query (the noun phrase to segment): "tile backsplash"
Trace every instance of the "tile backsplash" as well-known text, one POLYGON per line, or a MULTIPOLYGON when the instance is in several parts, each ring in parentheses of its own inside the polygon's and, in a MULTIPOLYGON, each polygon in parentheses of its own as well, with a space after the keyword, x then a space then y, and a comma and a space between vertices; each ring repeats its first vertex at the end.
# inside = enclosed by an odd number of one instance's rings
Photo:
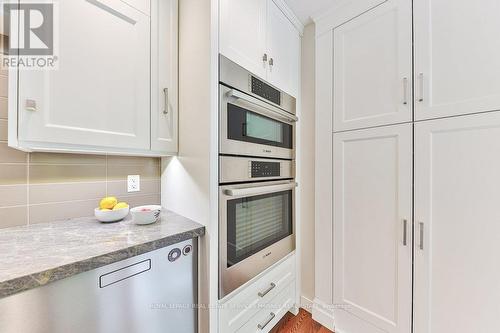
POLYGON ((135 157, 70 154, 36 153, 26 153, 7 147, 7 77, 3 71, 0 75, 0 228, 44 222, 75 217, 91 216, 100 198, 110 195, 118 197, 120 201, 126 201, 132 206, 147 204, 160 204, 160 159, 135 157), (141 175, 141 192, 127 193, 127 175, 141 175))

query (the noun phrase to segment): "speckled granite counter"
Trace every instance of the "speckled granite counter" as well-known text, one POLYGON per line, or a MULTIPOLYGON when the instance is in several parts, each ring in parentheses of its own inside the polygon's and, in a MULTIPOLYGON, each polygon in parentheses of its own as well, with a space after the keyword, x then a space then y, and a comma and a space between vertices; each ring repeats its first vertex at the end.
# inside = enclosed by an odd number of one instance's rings
POLYGON ((103 224, 92 218, 81 218, 49 223, 4 229, 0 229, 0 298, 43 285, 109 264, 193 238, 203 235, 205 231, 203 226, 188 219, 166 210, 162 215, 160 222, 146 226, 139 226, 132 223, 130 216, 122 222, 107 224, 103 224))

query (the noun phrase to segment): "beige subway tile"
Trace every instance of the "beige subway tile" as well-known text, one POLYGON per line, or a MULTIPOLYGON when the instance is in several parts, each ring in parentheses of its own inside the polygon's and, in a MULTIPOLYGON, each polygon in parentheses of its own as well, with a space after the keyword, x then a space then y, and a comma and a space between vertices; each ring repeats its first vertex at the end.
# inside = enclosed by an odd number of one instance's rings
POLYGON ((0 164, 0 185, 27 184, 27 173, 28 169, 26 164, 0 164))
POLYGON ((9 118, 8 117, 8 99, 3 97, 0 97, 0 118, 5 119, 9 118))
POLYGON ((54 165, 32 164, 29 166, 30 178, 30 183, 34 184, 45 183, 57 183, 80 182, 94 182, 105 181, 106 177, 106 167, 102 165, 54 165))
POLYGON ((30 156, 30 162, 34 164, 68 164, 75 165, 73 164, 84 165, 94 164, 99 165, 106 165, 106 156, 96 155, 74 154, 48 153, 31 153, 30 156))
POLYGON ((17 206, 27 205, 27 184, 20 184, 16 185, 0 185, 0 207, 17 206))
POLYGON ((16 207, 12 207, 0 208, 0 228, 4 228, 18 226, 26 225, 28 221, 27 216, 27 206, 20 206, 16 207))
POLYGON ((5 119, 0 119, 0 140, 3 141, 7 141, 8 139, 8 121, 5 119))
POLYGON ((30 184, 29 190, 29 204, 37 204, 59 202, 81 200, 94 199, 97 205, 98 200, 106 195, 106 183, 104 182, 78 183, 61 183, 39 184, 30 184))
POLYGON ((120 200, 121 201, 127 202, 131 208, 134 207, 146 205, 160 205, 161 203, 161 198, 160 194, 153 194, 151 195, 140 195, 121 197, 120 200))
POLYGON ((127 181, 114 181, 108 182, 107 189, 107 194, 110 196, 115 196, 119 198, 123 196, 137 195, 156 194, 160 194, 160 179, 154 180, 141 180, 141 185, 140 183, 141 191, 137 192, 128 193, 127 185, 127 181))
POLYGON ((160 169, 159 164, 153 164, 151 165, 138 166, 128 165, 108 165, 108 169, 107 174, 110 181, 122 180, 126 180, 128 175, 141 175, 141 180, 152 179, 160 179, 160 169))
POLYGON ((123 165, 146 166, 153 166, 153 165, 157 166, 161 163, 159 158, 149 157, 144 157, 122 156, 108 156, 108 165, 123 165))
POLYGON ((0 142, 0 163, 27 163, 27 156, 28 154, 19 150, 8 147, 8 146, 7 142, 0 142))
POLYGON ((34 224, 68 219, 70 218, 89 217, 94 215, 94 210, 97 206, 96 200, 86 200, 84 201, 72 201, 61 203, 54 203, 30 205, 29 207, 30 219, 30 224, 34 224))
POLYGON ((0 97, 8 97, 8 76, 0 76, 0 97))

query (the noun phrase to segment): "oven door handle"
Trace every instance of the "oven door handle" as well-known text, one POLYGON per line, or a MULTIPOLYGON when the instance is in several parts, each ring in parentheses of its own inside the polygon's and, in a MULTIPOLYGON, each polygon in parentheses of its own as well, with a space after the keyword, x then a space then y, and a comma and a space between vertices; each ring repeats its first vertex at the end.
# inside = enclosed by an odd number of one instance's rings
POLYGON ((227 92, 228 97, 234 97, 234 98, 243 100, 250 103, 258 106, 266 110, 265 113, 271 117, 280 118, 292 123, 298 121, 298 117, 295 116, 285 111, 281 111, 280 109, 272 107, 268 104, 256 98, 251 97, 236 90, 233 89, 227 92))
POLYGON ((294 182, 288 184, 272 185, 265 186, 259 187, 254 187, 235 189, 227 189, 223 192, 228 196, 234 197, 239 196, 243 196, 258 195, 289 190, 295 188, 298 184, 294 182))

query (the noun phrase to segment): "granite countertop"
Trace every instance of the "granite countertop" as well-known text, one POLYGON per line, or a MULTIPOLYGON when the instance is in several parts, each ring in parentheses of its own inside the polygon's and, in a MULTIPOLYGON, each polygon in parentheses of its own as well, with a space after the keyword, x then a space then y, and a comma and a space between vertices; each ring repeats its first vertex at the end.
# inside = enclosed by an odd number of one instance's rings
POLYGON ((94 218, 79 218, 62 221, 10 228, 0 230, 0 298, 37 287, 87 271, 177 243, 189 239, 204 235, 205 229, 202 225, 169 211, 164 211, 159 222, 151 225, 141 226, 133 224, 130 216, 121 222, 104 224, 99 222, 94 218))

